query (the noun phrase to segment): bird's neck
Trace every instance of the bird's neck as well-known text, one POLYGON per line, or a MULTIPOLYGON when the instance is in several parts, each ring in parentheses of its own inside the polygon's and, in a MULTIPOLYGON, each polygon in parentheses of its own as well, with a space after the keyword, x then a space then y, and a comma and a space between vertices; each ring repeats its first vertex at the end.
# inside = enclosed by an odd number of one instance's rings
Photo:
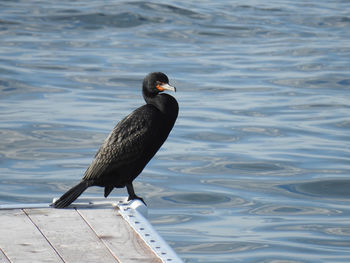
POLYGON ((144 98, 147 104, 150 104, 154 106, 162 112, 164 113, 165 111, 166 102, 165 102, 163 97, 162 94, 158 94, 149 96, 150 95, 146 96, 145 95, 144 93, 144 98))
POLYGON ((147 96, 149 97, 144 96, 146 103, 154 106, 164 114, 168 114, 172 113, 177 115, 178 109, 178 105, 176 101, 171 95, 164 93, 160 94, 158 94, 154 96, 147 96))
POLYGON ((156 99, 154 98, 156 98, 158 94, 150 93, 147 91, 148 90, 144 88, 142 93, 143 95, 143 97, 147 104, 151 104, 152 101, 156 99))

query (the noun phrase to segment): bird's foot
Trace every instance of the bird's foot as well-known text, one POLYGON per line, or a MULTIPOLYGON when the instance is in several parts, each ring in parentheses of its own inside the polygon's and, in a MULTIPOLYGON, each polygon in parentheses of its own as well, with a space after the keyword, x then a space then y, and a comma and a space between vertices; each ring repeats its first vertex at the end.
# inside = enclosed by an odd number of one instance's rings
POLYGON ((147 205, 143 199, 143 198, 140 197, 136 195, 131 196, 129 195, 128 201, 134 200, 137 199, 141 201, 145 204, 146 207, 147 205))

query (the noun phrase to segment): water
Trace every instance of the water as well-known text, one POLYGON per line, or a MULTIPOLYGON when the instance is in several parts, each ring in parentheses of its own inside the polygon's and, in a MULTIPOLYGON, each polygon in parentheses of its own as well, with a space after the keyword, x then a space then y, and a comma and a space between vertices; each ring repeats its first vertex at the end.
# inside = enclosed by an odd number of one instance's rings
MULTIPOLYGON (((150 71, 164 71, 178 90, 175 95, 181 107, 175 128, 161 150, 135 182, 136 192, 146 200, 149 206, 150 219, 157 229, 186 262, 350 262, 350 244, 350 147, 350 5, 349 1, 249 1, 194 1, 167 1, 0 1, 0 203, 49 202, 79 181, 102 141, 118 121, 132 110, 143 104, 140 88, 143 77, 150 71)), ((102 196, 103 188, 90 188, 84 196, 102 196)), ((126 190, 113 190, 113 195, 126 195, 126 190)))

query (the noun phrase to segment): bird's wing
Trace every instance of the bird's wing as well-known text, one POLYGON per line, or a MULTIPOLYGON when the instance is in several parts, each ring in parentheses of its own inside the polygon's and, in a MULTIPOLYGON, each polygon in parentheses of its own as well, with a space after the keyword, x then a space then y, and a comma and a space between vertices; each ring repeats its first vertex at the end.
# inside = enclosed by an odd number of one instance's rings
POLYGON ((117 169, 122 166, 129 165, 143 155, 149 146, 158 136, 158 130, 152 130, 152 124, 155 119, 151 117, 157 114, 157 109, 150 105, 144 105, 136 110, 119 122, 103 143, 96 155, 95 158, 85 173, 84 180, 97 180, 107 171, 117 169))

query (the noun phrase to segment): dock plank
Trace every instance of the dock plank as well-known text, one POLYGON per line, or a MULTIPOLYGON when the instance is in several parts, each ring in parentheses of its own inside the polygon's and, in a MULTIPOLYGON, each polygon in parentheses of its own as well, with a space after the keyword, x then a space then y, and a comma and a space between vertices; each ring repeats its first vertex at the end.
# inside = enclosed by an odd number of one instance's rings
POLYGON ((152 263, 169 262, 184 263, 155 230, 147 219, 147 207, 139 200, 125 202, 126 198, 121 197, 110 200, 91 198, 80 200, 65 209, 53 209, 48 203, 36 204, 18 204, 12 205, 0 204, 0 263, 41 262, 77 263, 84 262, 113 262, 132 263, 139 262, 152 263))
POLYGON ((0 247, 0 262, 3 263, 11 263, 7 257, 4 253, 0 247))
POLYGON ((121 217, 116 208, 112 209, 79 209, 77 210, 87 222, 90 226, 117 258, 122 262, 133 262, 156 263, 162 262, 150 249, 145 243, 134 231, 125 220, 121 217), (130 249, 134 252, 130 254, 130 249))
POLYGON ((117 260, 86 223, 80 215, 75 209, 25 209, 25 211, 55 249, 64 260, 64 262, 118 262, 117 260))
POLYGON ((63 262, 60 258, 41 234, 25 213, 20 209, 15 210, 0 210, 1 224, 0 247, 5 252, 0 252, 0 256, 1 262, 14 262, 18 263, 25 262, 35 262, 40 258, 42 262, 63 262))

